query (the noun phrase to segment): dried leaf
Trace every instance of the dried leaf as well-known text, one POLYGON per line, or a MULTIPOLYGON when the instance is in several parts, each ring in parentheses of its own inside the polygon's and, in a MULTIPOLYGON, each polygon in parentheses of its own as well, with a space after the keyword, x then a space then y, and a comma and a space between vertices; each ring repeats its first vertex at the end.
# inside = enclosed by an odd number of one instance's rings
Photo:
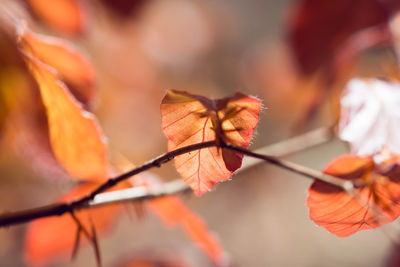
MULTIPOLYGON (((258 123, 261 104, 258 99, 238 93, 229 98, 214 100, 209 99, 205 97, 184 92, 170 90, 164 98, 161 105, 162 119, 162 124, 163 130, 168 139, 168 150, 170 151, 193 144, 215 140, 218 142, 228 142, 244 148, 248 147, 250 143, 254 129, 258 123)), ((215 183, 229 179, 234 171, 240 167, 243 155, 242 154, 214 147, 211 147, 182 155, 175 158, 175 166, 177 170, 181 175, 186 183, 192 188, 198 196, 208 191, 213 187, 215 183)))
POLYGON ((58 76, 51 68, 30 56, 26 55, 26 60, 30 70, 37 82, 39 86, 43 102, 45 106, 48 119, 49 131, 52 148, 57 159, 66 170, 70 173, 73 178, 89 181, 103 181, 108 178, 107 147, 103 136, 96 120, 92 114, 84 110, 80 104, 72 95, 64 84, 60 81, 58 76))
POLYGON ((310 210, 310 217, 316 224, 325 228, 330 232, 339 237, 345 237, 355 233, 361 230, 372 229, 393 221, 400 215, 400 205, 398 204, 400 197, 400 178, 393 164, 389 167, 386 162, 379 163, 375 163, 372 157, 362 157, 354 155, 344 155, 335 159, 325 168, 324 173, 344 179, 351 180, 363 181, 365 186, 356 189, 353 196, 339 188, 320 181, 315 181, 310 188, 307 204, 310 210))
POLYGON ((400 153, 400 133, 398 129, 400 128, 400 85, 396 82, 373 79, 368 80, 354 79, 348 83, 341 100, 341 115, 339 125, 339 134, 341 139, 350 143, 352 153, 360 155, 371 155, 380 151, 386 146, 391 152, 400 153))
MULTIPOLYGON (((33 222, 29 225, 25 238, 25 249, 24 247, 25 258, 28 263, 35 265, 43 265, 54 261, 69 255, 76 244, 76 233, 78 226, 69 213, 64 215, 40 219, 33 222)), ((74 213, 84 228, 88 230, 92 229, 91 224, 92 220, 98 234, 104 234, 110 227, 116 219, 121 210, 121 206, 112 205, 94 208, 77 211, 74 213)), ((71 201, 86 195, 100 185, 96 183, 88 183, 77 187, 66 195, 57 200, 61 202, 71 201)), ((81 235, 80 240, 81 244, 89 242, 85 235, 81 235)))
POLYGON ((82 5, 82 1, 76 0, 59 0, 55 1, 39 0, 25 0, 28 5, 35 15, 45 23, 49 26, 59 31, 64 32, 68 34, 78 34, 83 32, 85 25, 86 13, 82 5))

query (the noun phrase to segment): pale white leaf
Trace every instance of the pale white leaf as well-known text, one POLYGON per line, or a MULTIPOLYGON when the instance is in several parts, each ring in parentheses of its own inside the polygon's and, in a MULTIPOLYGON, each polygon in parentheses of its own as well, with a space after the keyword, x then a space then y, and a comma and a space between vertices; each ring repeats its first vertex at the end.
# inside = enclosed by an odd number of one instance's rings
POLYGON ((351 152, 360 155, 371 155, 381 151, 383 147, 386 147, 392 152, 400 153, 400 84, 396 82, 377 79, 353 79, 347 85, 341 100, 341 115, 339 123, 339 135, 341 139, 350 143, 351 148, 351 152))

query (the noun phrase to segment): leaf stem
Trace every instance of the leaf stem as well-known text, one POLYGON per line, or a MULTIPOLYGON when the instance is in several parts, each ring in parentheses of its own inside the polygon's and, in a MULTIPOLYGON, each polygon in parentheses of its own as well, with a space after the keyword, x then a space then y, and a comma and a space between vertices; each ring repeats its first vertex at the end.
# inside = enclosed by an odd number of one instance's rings
MULTIPOLYGON (((57 203, 36 208, 4 213, 0 215, 0 227, 14 225, 29 222, 36 219, 52 216, 59 216, 76 210, 115 203, 130 201, 141 201, 184 192, 190 190, 188 186, 180 179, 171 182, 165 183, 154 189, 150 189, 141 186, 115 191, 103 193, 118 183, 131 177, 155 167, 159 167, 175 158, 177 156, 197 150, 218 145, 214 141, 210 141, 180 148, 161 155, 152 160, 117 177, 111 178, 89 194, 72 202, 62 203, 57 203)), ((331 128, 321 128, 297 137, 286 140, 279 143, 261 149, 264 153, 268 152, 277 156, 273 156, 254 152, 229 144, 222 143, 220 146, 260 160, 245 164, 244 168, 247 168, 261 161, 267 162, 290 171, 312 179, 316 179, 330 184, 349 192, 356 186, 351 182, 336 177, 330 176, 304 166, 280 159, 276 157, 292 153, 319 144, 326 142, 332 139, 333 135, 331 128)))

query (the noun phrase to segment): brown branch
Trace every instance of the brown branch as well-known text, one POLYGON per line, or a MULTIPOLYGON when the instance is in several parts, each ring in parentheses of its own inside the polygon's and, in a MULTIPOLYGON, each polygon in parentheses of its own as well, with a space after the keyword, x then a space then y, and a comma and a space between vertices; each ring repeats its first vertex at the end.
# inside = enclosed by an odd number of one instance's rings
MULTIPOLYGON (((117 200, 110 197, 113 192, 99 194, 114 186, 114 185, 135 175, 155 167, 159 167, 165 163, 171 161, 174 157, 200 149, 215 146, 217 145, 213 140, 209 142, 200 143, 180 148, 162 155, 128 172, 114 178, 111 178, 88 195, 72 202, 66 203, 58 203, 37 208, 14 212, 10 212, 0 215, 0 227, 18 224, 28 222, 40 218, 52 216, 58 216, 79 209, 125 201, 137 201, 150 199, 183 192, 190 189, 181 179, 176 181, 166 183, 155 189, 148 189, 144 187, 136 187, 118 191, 119 197, 117 200)), ((327 175, 315 170, 290 162, 279 159, 275 157, 254 152, 229 144, 220 144, 225 148, 239 152, 251 157, 265 161, 298 174, 314 179, 320 180, 338 187, 349 192, 355 187, 353 183, 339 178, 327 175)), ((329 140, 332 136, 331 131, 320 131, 320 139, 321 143, 329 140)), ((291 142, 299 144, 303 142, 295 142, 290 138, 291 142)), ((314 145, 318 142, 312 142, 308 145, 314 145)), ((309 134, 304 135, 309 137, 309 134)), ((297 149, 292 150, 297 152, 297 149)))
MULTIPOLYGON (((88 195, 72 202, 66 203, 57 203, 36 208, 13 212, 8 212, 0 215, 0 227, 18 224, 28 222, 40 218, 52 216, 59 216, 65 214, 63 213, 71 212, 85 206, 98 194, 105 191, 120 182, 147 170, 155 167, 159 167, 163 164, 170 161, 175 157, 187 153, 204 148, 211 147, 217 145, 213 140, 208 142, 200 143, 183 147, 161 155, 154 159, 134 169, 114 178, 111 178, 88 195)), ((158 197, 166 194, 159 193, 153 196, 150 194, 147 196, 139 197, 137 200, 158 197)))
MULTIPOLYGON (((298 152, 311 147, 328 142, 334 137, 334 130, 330 127, 321 127, 298 136, 290 138, 280 142, 265 146, 254 151, 261 154, 266 154, 280 157, 298 152)), ((138 198, 142 198, 151 194, 155 195, 161 192, 166 194, 181 193, 191 190, 188 186, 181 178, 177 178, 177 179, 167 183, 164 183, 162 188, 158 188, 156 193, 155 191, 149 192, 149 188, 140 186, 98 194, 93 200, 88 203, 88 206, 93 207, 106 205, 116 203, 123 203, 137 200, 138 198)), ((242 167, 237 170, 237 174, 257 164, 265 162, 257 158, 248 157, 243 160, 242 167)))

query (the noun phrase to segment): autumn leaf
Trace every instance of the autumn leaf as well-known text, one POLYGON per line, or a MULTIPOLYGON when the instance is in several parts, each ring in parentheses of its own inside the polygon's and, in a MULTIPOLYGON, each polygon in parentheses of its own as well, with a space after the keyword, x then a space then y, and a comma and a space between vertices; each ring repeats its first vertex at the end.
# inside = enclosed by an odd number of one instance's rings
POLYGON ((0 49, 1 53, 0 60, 0 141, 2 141, 3 136, 7 128, 5 125, 10 116, 10 111, 16 107, 16 106, 21 104, 20 97, 16 95, 22 93, 27 86, 27 72, 22 58, 16 45, 14 36, 8 32, 6 28, 0 24, 0 49))
POLYGON ((100 0, 101 3, 109 10, 113 12, 121 18, 123 19, 127 19, 132 16, 136 14, 144 5, 151 1, 152 0, 100 0))
POLYGON ((86 12, 82 5, 82 1, 76 0, 59 0, 55 1, 39 0, 25 0, 28 5, 35 15, 45 23, 49 26, 59 31, 69 34, 78 34, 84 31, 86 20, 86 12))
POLYGON ((60 80, 57 74, 48 66, 25 53, 26 61, 32 74, 39 85, 42 99, 46 109, 48 120, 50 140, 53 151, 57 159, 61 164, 70 174, 74 178, 87 181, 104 181, 108 176, 108 168, 107 147, 103 136, 96 120, 92 114, 82 108, 81 104, 76 100, 65 85, 60 80))
POLYGON ((21 27, 19 35, 19 44, 22 49, 33 57, 57 70, 61 79, 68 87, 79 101, 84 103, 87 106, 94 97, 96 81, 96 73, 94 68, 85 56, 73 45, 65 40, 53 37, 36 34, 30 31, 25 27, 21 27))
MULTIPOLYGON (((71 254, 75 244, 77 236, 78 225, 69 213, 66 213, 61 216, 57 216, 39 219, 31 223, 28 228, 25 237, 25 245, 24 249, 25 259, 29 264, 39 266, 56 261, 66 256, 71 254)), ((75 215, 79 220, 83 227, 90 232, 92 222, 98 234, 103 234, 112 226, 121 210, 121 206, 115 205, 110 205, 106 206, 75 211, 75 215)), ((64 196, 57 200, 57 202, 66 202, 74 200, 84 196, 88 194, 98 187, 99 183, 87 183, 79 186, 64 196)), ((89 241, 81 231, 80 236, 80 244, 86 243, 89 241)), ((122 187, 120 185, 117 189, 122 187)))
MULTIPOLYGON (((393 12, 397 7, 396 1, 388 1, 366 0, 347 1, 347 0, 334 1, 324 0, 302 0, 297 3, 291 14, 289 21, 289 32, 288 37, 301 71, 305 74, 311 74, 331 61, 337 52, 349 37, 359 31, 388 22, 390 14, 389 10, 393 12)), ((379 38, 375 39, 365 40, 372 46, 376 43, 382 42, 379 38)))
POLYGON ((400 135, 398 130, 400 126, 400 84, 393 81, 387 81, 376 79, 363 80, 359 79, 353 79, 348 83, 341 99, 341 114, 339 124, 339 135, 341 139, 350 143, 352 153, 360 155, 371 155, 380 151, 385 147, 392 152, 400 153, 400 135))
MULTIPOLYGON (((178 226, 182 228, 190 240, 203 250, 207 254, 209 258, 217 264, 223 265, 224 261, 226 261, 226 255, 219 241, 209 229, 204 221, 201 217, 190 210, 181 199, 180 197, 171 195, 165 197, 152 199, 145 202, 145 205, 141 207, 145 211, 149 211, 158 216, 167 227, 174 227, 178 226)), ((142 186, 146 187, 151 191, 152 189, 162 185, 162 181, 155 175, 147 172, 144 172, 129 181, 133 186, 142 186)), ((131 162, 121 155, 118 155, 113 165, 118 171, 127 171, 135 167, 131 162)), ((141 205, 143 203, 132 203, 141 205)))
MULTIPOLYGON (((339 188, 320 181, 315 181, 310 188, 307 202, 310 212, 310 217, 316 224, 325 228, 330 232, 339 237, 345 237, 362 230, 372 229, 393 221, 400 215, 400 205, 397 203, 400 198, 400 178, 398 170, 399 157, 395 155, 385 156, 385 160, 378 163, 375 162, 379 157, 374 158, 370 156, 362 157, 354 155, 342 155, 328 164, 324 171, 324 173, 348 180, 355 181, 362 181, 365 185, 355 189, 354 194, 350 194, 339 188)), ((384 156, 382 151, 382 154, 376 156, 384 156)))
MULTIPOLYGON (((170 90, 164 98, 161 105, 162 121, 162 128, 168 139, 168 152, 192 144, 210 141, 225 142, 231 143, 244 148, 248 147, 250 143, 254 129, 258 123, 261 104, 258 99, 237 93, 233 97, 214 100, 209 99, 205 97, 175 90, 170 90)), ((234 171, 240 167, 243 155, 239 153, 234 152, 221 148, 211 147, 182 155, 175 158, 175 166, 177 170, 181 175, 186 183, 192 188, 198 196, 208 191, 213 187, 215 183, 229 179, 234 171)))
POLYGON ((155 199, 147 202, 147 205, 152 212, 159 216, 164 223, 169 226, 179 226, 183 228, 188 237, 206 253, 211 260, 217 264, 222 264, 226 260, 224 251, 218 240, 208 229, 203 219, 198 216, 185 206, 181 199, 175 196, 169 196, 161 198, 155 199))

